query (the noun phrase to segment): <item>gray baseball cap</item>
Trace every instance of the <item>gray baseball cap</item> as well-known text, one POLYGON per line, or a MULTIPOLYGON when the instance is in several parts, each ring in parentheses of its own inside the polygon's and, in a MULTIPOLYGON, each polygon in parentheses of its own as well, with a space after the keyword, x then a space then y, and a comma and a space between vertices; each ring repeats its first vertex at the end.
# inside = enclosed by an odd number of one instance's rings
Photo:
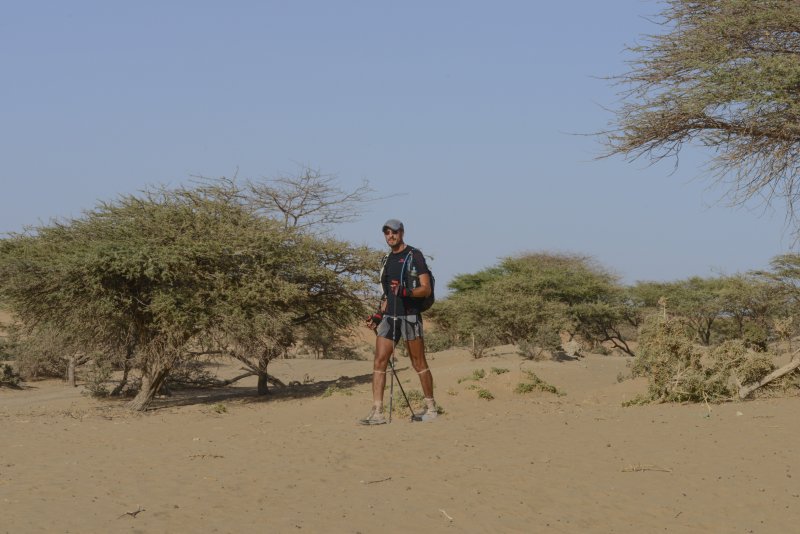
POLYGON ((382 231, 388 228, 395 231, 404 231, 404 226, 402 222, 396 219, 390 219, 386 221, 382 227, 382 231))

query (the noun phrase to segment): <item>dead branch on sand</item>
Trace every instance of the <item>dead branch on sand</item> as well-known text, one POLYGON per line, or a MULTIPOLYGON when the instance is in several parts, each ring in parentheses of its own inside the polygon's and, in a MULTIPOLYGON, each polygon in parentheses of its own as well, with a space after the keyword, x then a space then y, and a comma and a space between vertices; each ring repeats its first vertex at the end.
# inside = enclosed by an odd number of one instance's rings
POLYGON ((362 480, 361 483, 364 484, 373 484, 388 481, 392 479, 392 476, 381 479, 369 481, 366 481, 362 480))
POLYGON ((622 472, 633 472, 656 471, 672 473, 672 470, 654 465, 637 464, 633 464, 623 469, 622 472))
POLYGON ((745 399, 754 391, 775 380, 799 368, 800 368, 800 357, 798 357, 800 350, 794 352, 790 361, 788 364, 774 371, 759 381, 759 382, 743 386, 739 390, 739 395, 740 399, 745 399))
POLYGON ((127 515, 136 518, 137 515, 142 512, 146 510, 139 505, 135 511, 128 511, 120 515, 118 519, 126 516, 127 515))

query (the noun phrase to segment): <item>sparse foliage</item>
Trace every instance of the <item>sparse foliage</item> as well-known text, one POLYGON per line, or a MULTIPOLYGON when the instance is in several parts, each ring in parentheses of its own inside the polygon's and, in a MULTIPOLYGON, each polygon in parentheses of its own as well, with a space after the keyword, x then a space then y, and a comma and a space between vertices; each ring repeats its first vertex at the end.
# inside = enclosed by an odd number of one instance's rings
POLYGON ((793 0, 667 0, 658 22, 664 33, 644 37, 643 43, 628 48, 634 56, 630 71, 616 78, 623 88, 621 106, 616 112, 616 128, 607 134, 610 154, 622 154, 634 159, 644 156, 654 160, 677 155, 686 143, 695 143, 713 150, 708 170, 721 182, 726 183, 732 203, 743 203, 754 197, 764 199, 768 204, 777 198, 788 205, 788 217, 794 219, 794 210, 800 189, 800 93, 797 89, 800 78, 800 4, 793 0))
POLYGON ((328 230, 333 225, 352 221, 358 218, 364 205, 375 199, 373 190, 366 181, 352 191, 343 190, 337 184, 337 179, 335 175, 324 174, 318 170, 305 166, 297 174, 283 174, 268 180, 247 182, 243 193, 249 204, 261 214, 281 221, 286 228, 308 229, 317 232, 328 230))

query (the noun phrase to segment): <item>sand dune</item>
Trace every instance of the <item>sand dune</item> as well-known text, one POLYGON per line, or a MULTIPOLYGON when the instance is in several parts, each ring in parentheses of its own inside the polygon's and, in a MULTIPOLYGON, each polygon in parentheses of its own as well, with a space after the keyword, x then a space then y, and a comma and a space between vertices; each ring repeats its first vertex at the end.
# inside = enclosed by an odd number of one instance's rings
MULTIPOLYGON (((391 425, 363 428, 354 422, 369 409, 369 362, 294 359, 275 362, 273 372, 283 380, 315 381, 262 399, 253 396, 254 382, 206 392, 179 391, 172 398, 158 399, 156 408, 142 415, 127 413, 118 402, 94 401, 60 382, 34 382, 23 392, 0 389, 0 532, 346 532, 698 532, 796 532, 800 523, 800 474, 796 460, 800 397, 715 405, 663 405, 623 408, 620 403, 645 389, 643 381, 616 382, 627 361, 617 356, 592 356, 576 361, 527 362, 505 346, 489 357, 474 361, 466 351, 454 350, 435 354, 431 362, 439 400, 447 413, 434 423, 413 423, 397 415, 391 425), (528 369, 567 394, 513 393, 528 369), (351 388, 323 394, 341 376, 351 377, 351 388), (478 382, 462 379, 483 368, 487 376, 478 382), (492 393, 492 401, 480 398, 473 384, 492 393), (492 374, 492 367, 510 371, 492 374)), ((406 389, 418 389, 415 375, 403 358, 399 364, 406 389)), ((234 365, 221 367, 220 374, 236 372, 234 365)))

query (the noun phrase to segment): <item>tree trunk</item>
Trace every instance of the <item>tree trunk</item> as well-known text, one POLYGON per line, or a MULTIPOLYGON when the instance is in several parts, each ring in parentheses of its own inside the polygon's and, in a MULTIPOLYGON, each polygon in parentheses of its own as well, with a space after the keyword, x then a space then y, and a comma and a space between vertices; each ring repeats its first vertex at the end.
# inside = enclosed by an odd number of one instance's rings
POLYGON ((113 396, 120 396, 124 388, 127 384, 128 376, 130 369, 129 361, 125 360, 123 363, 123 375, 119 383, 113 390, 110 395, 113 396))
POLYGON ((265 372, 258 372, 258 378, 257 395, 265 395, 269 394, 268 385, 268 374, 265 372))
POLYGON ((713 319, 705 321, 700 333, 701 340, 704 345, 709 346, 710 344, 710 340, 712 331, 712 327, 714 320, 713 319))
POLYGON ((67 381, 69 386, 73 387, 77 387, 75 374, 76 368, 76 355, 70 355, 67 361, 67 381))
POLYGON ((258 380, 258 395, 265 395, 269 394, 268 383, 270 383, 274 386, 282 387, 286 387, 285 383, 278 379, 274 377, 269 375, 265 372, 257 372, 258 380))
POLYGON ((135 411, 145 411, 163 384, 168 374, 168 368, 161 368, 156 370, 147 370, 143 371, 141 389, 133 400, 128 404, 128 408, 135 411))
POLYGON ((133 345, 129 344, 126 349, 126 356, 123 362, 123 375, 120 382, 114 389, 111 393, 111 396, 117 396, 121 395, 122 391, 127 384, 129 372, 130 372, 133 355, 134 350, 133 345))

